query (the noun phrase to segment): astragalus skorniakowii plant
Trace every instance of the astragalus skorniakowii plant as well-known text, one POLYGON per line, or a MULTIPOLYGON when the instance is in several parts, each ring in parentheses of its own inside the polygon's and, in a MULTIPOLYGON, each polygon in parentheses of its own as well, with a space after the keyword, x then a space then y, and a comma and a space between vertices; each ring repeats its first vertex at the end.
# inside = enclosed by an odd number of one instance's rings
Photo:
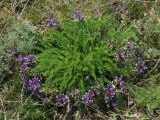
POLYGON ((38 47, 37 64, 36 68, 46 79, 45 83, 43 83, 44 89, 46 91, 50 88, 54 87, 54 86, 58 87, 61 92, 70 92, 76 88, 83 92, 87 90, 99 80, 102 88, 104 84, 110 83, 109 78, 104 77, 104 71, 107 71, 108 75, 113 77, 119 73, 126 75, 128 70, 124 67, 120 68, 119 69, 115 63, 116 59, 115 52, 117 51, 113 49, 106 43, 108 39, 117 41, 118 45, 122 44, 131 37, 134 37, 134 32, 131 27, 121 26, 117 26, 116 21, 112 20, 107 17, 101 18, 86 18, 83 20, 72 20, 68 19, 62 20, 60 24, 61 30, 58 30, 52 27, 48 28, 43 34, 38 37, 38 47))

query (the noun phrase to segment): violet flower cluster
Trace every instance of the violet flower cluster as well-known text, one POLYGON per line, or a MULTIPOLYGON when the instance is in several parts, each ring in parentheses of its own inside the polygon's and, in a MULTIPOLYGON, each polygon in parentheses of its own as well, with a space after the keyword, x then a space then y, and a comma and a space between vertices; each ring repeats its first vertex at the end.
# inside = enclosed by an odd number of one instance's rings
POLYGON ((116 54, 117 62, 119 60, 120 61, 124 61, 126 57, 127 53, 127 50, 132 48, 133 46, 133 42, 131 40, 127 40, 124 45, 123 49, 121 51, 117 52, 116 52, 115 56, 116 54))
POLYGON ((23 54, 20 54, 17 59, 17 60, 21 65, 19 69, 20 74, 26 74, 32 66, 36 64, 36 61, 34 59, 35 55, 31 54, 27 55, 23 54))
POLYGON ((14 47, 10 49, 9 54, 12 56, 16 55, 18 52, 18 48, 14 47))
POLYGON ((127 53, 127 51, 132 49, 134 44, 132 40, 131 39, 127 40, 124 44, 123 49, 115 53, 117 60, 118 61, 125 61, 127 53))
MULTIPOLYGON (((120 51, 115 53, 117 59, 116 62, 117 65, 120 66, 124 65, 125 59, 126 59, 127 51, 127 50, 131 49, 129 50, 134 50, 134 54, 137 58, 138 60, 136 64, 135 63, 135 68, 138 72, 139 73, 144 73, 147 69, 147 68, 144 61, 143 60, 139 60, 142 56, 142 51, 138 48, 133 48, 133 42, 130 40, 126 41, 126 42, 124 46, 124 47, 125 48, 120 51), (119 63, 121 64, 118 64, 119 63)), ((124 84, 122 81, 119 83, 124 84)))
POLYGON ((41 95, 40 90, 40 85, 41 77, 37 76, 33 76, 28 79, 27 74, 31 68, 32 66, 36 64, 36 63, 35 59, 34 61, 35 55, 31 54, 25 55, 27 54, 20 54, 17 59, 18 63, 19 61, 20 66, 19 70, 21 78, 22 78, 22 75, 24 79, 22 79, 24 83, 25 87, 26 88, 30 91, 34 93, 35 95, 40 96, 41 96, 40 93, 41 95))
POLYGON ((68 102, 69 101, 69 97, 63 93, 62 93, 56 96, 56 105, 60 107, 61 107, 65 106, 68 102))
POLYGON ((116 105, 117 98, 116 95, 116 88, 113 87, 113 85, 109 84, 105 87, 104 92, 105 102, 107 103, 108 107, 115 107, 116 105))
POLYGON ((117 86, 117 88, 121 90, 123 94, 124 93, 128 93, 128 90, 125 84, 125 81, 123 79, 123 75, 120 74, 119 76, 118 74, 112 82, 113 84, 117 86))
POLYGON ((127 51, 123 50, 119 52, 116 52, 116 56, 117 60, 123 61, 123 59, 124 61, 126 56, 126 52, 127 51))
POLYGON ((51 27, 55 27, 54 28, 59 30, 60 28, 60 23, 55 20, 54 18, 50 17, 46 20, 46 25, 51 27))
POLYGON ((82 97, 82 102, 86 105, 91 105, 89 104, 93 103, 95 96, 95 95, 94 91, 89 90, 89 91, 85 93, 82 97))
MULTIPOLYGON (((116 76, 116 78, 113 82, 113 86, 112 84, 107 84, 105 88, 104 89, 104 95, 103 93, 105 102, 106 103, 108 107, 115 107, 117 104, 117 97, 116 92, 117 94, 117 89, 119 89, 123 92, 121 93, 128 93, 128 90, 126 86, 125 87, 125 83, 122 79, 123 76, 122 75, 116 76), (116 81, 116 85, 115 83, 116 81)), ((86 105, 84 106, 90 106, 95 101, 96 97, 97 96, 99 96, 100 93, 99 91, 97 95, 97 89, 96 90, 94 89, 89 90, 81 96, 80 95, 79 91, 78 89, 74 89, 72 93, 72 97, 76 99, 73 100, 79 100, 84 104, 86 105)), ((56 105, 59 107, 63 107, 68 103, 69 99, 69 97, 63 93, 62 93, 56 96, 56 105)))
POLYGON ((15 56, 15 54, 17 58, 16 59, 16 60, 20 66, 19 69, 19 73, 21 74, 19 74, 23 82, 25 88, 33 93, 38 97, 41 99, 44 104, 48 103, 49 99, 48 101, 48 98, 43 95, 42 96, 41 89, 41 82, 39 82, 43 79, 39 76, 35 76, 29 77, 28 73, 32 66, 33 67, 36 63, 35 59, 34 61, 35 55, 31 54, 19 54, 18 56, 18 49, 16 48, 12 48, 10 52, 10 54, 15 56))
POLYGON ((41 87, 40 89, 41 85, 40 84, 41 78, 37 76, 34 76, 32 77, 28 80, 26 82, 26 87, 31 91, 37 94, 40 94, 40 91, 41 87))
POLYGON ((34 61, 35 55, 31 54, 25 55, 27 54, 19 54, 18 58, 17 59, 18 63, 19 61, 20 66, 19 68, 20 76, 24 83, 25 87, 26 88, 30 91, 31 91, 38 96, 40 96, 40 83, 41 77, 37 76, 33 76, 28 79, 28 75, 27 74, 31 68, 32 66, 36 64, 36 63, 35 59, 34 61))
POLYGON ((139 60, 136 64, 135 67, 139 73, 144 73, 147 68, 145 65, 145 62, 143 60, 139 60))
POLYGON ((74 11, 72 14, 72 17, 75 19, 79 20, 83 20, 85 18, 82 12, 78 11, 74 11))

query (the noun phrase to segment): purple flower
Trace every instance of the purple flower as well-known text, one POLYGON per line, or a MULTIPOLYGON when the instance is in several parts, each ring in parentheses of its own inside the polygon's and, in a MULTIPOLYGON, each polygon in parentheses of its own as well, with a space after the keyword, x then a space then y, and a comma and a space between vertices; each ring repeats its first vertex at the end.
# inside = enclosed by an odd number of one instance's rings
POLYGON ((118 60, 124 60, 126 56, 126 51, 124 50, 121 51, 116 53, 116 56, 118 60))
POLYGON ((42 98, 43 95, 42 94, 40 90, 41 84, 40 86, 41 77, 37 76, 33 76, 29 79, 26 79, 26 77, 23 81, 24 87, 29 91, 36 95, 37 97, 42 98))
POLYGON ((34 77, 30 77, 32 78, 28 80, 28 84, 29 88, 31 91, 40 93, 40 85, 41 77, 36 76, 32 76, 34 77))
POLYGON ((123 75, 121 74, 119 74, 115 77, 117 81, 121 81, 123 79, 123 75))
POLYGON ((120 84, 118 83, 123 80, 123 75, 119 74, 119 76, 118 74, 112 82, 114 85, 120 84))
POLYGON ((79 20, 83 20, 85 18, 82 12, 78 11, 74 11, 72 14, 72 17, 75 19, 79 20))
POLYGON ((30 54, 26 56, 26 61, 28 61, 32 60, 35 56, 34 54, 30 54))
POLYGON ((89 104, 93 103, 95 95, 95 93, 93 91, 89 90, 89 91, 85 93, 82 97, 82 101, 85 105, 89 105, 89 104))
POLYGON ((15 48, 11 48, 9 53, 12 55, 16 55, 18 52, 18 48, 14 47, 15 48))
POLYGON ((124 93, 127 93, 128 92, 128 88, 127 90, 124 80, 123 82, 123 75, 119 74, 121 75, 115 76, 117 77, 113 80, 113 84, 115 85, 120 89, 122 89, 120 90, 124 93))
POLYGON ((117 75, 113 81, 112 80, 113 85, 117 85, 119 82, 120 81, 122 80, 123 76, 124 75, 119 74, 121 75, 117 75))
POLYGON ((68 103, 69 99, 68 96, 63 93, 62 93, 56 96, 56 105, 60 107, 64 106, 68 103))
POLYGON ((56 21, 51 17, 49 17, 46 21, 46 23, 48 26, 53 25, 53 23, 56 21))
POLYGON ((115 96, 116 92, 116 89, 111 85, 107 85, 105 88, 104 93, 105 97, 111 97, 111 98, 115 96))
POLYGON ((49 17, 46 21, 47 26, 49 26, 53 27, 57 29, 60 29, 60 23, 56 21, 56 20, 51 17, 49 17))
POLYGON ((34 60, 33 59, 35 56, 32 54, 27 55, 23 54, 20 54, 17 59, 18 62, 19 60, 20 64, 22 64, 19 69, 20 73, 23 74, 27 73, 31 66, 35 64, 37 62, 34 60))
POLYGON ((23 54, 20 54, 17 59, 17 61, 22 62, 23 62, 28 65, 32 65, 36 63, 36 62, 37 61, 33 60, 35 56, 36 55, 31 54, 27 55, 23 54))
POLYGON ((26 62, 25 60, 26 64, 30 65, 34 65, 36 62, 34 59, 35 55, 31 54, 30 54, 25 57, 26 62))
POLYGON ((121 80, 120 82, 119 80, 119 87, 122 88, 123 88, 124 85, 125 87, 125 82, 121 80))
POLYGON ((104 90, 104 93, 105 101, 107 104, 107 105, 111 107, 111 106, 115 106, 116 104, 116 89, 111 85, 107 85, 104 90))
POLYGON ((136 63, 136 68, 139 73, 144 73, 144 71, 148 68, 145 66, 145 62, 141 60, 136 63))
POLYGON ((24 54, 19 54, 18 59, 17 57, 17 61, 22 62, 24 62, 26 57, 26 55, 24 54))
POLYGON ((126 86, 124 81, 119 81, 119 87, 123 93, 128 93, 128 90, 126 86))
POLYGON ((26 63, 24 63, 20 66, 19 70, 21 74, 24 74, 28 72, 30 68, 28 66, 26 63))

